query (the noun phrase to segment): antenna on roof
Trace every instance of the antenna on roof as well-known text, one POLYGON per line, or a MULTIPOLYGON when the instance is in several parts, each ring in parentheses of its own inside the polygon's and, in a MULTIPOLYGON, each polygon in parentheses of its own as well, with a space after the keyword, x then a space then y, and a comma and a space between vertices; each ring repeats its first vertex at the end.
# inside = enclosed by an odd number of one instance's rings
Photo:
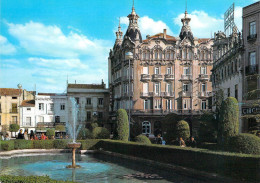
POLYGON ((186 0, 185 10, 187 13, 187 0, 186 0))

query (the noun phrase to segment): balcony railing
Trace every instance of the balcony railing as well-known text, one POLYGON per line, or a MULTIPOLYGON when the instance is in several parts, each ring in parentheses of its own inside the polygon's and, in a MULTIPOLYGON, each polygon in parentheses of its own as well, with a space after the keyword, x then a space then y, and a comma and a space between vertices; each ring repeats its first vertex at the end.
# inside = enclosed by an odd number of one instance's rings
POLYGON ((103 109, 104 107, 104 105, 97 105, 98 110, 99 109, 103 109))
POLYGON ((245 74, 247 75, 251 75, 258 74, 258 65, 256 64, 257 65, 252 65, 246 66, 245 70, 245 74))
POLYGON ((199 74, 199 80, 204 80, 202 81, 209 80, 209 75, 205 74, 199 74))
POLYGON ((204 91, 203 92, 199 92, 198 96, 201 98, 206 98, 212 96, 211 93, 212 92, 204 91))
POLYGON ((174 80, 174 75, 172 74, 166 74, 165 77, 166 82, 167 81, 171 81, 174 80))
POLYGON ((187 91, 182 91, 181 96, 184 97, 191 97, 192 95, 192 93, 187 91))
POLYGON ((162 92, 162 96, 164 97, 168 97, 166 98, 170 97, 169 98, 174 97, 174 93, 172 92, 162 92))
POLYGON ((18 113, 18 109, 12 109, 11 108, 10 113, 18 113))
POLYGON ((47 114, 51 115, 55 113, 54 112, 53 110, 49 110, 48 109, 47 114))
POLYGON ((116 79, 115 78, 114 83, 118 83, 122 81, 120 80, 123 78, 120 77, 116 79))
POLYGON ((133 95, 133 92, 130 92, 130 94, 127 92, 125 93, 123 93, 123 97, 129 97, 129 94, 132 98, 133 95))
POLYGON ((51 128, 56 126, 57 125, 64 125, 65 127, 66 123, 67 122, 38 122, 37 125, 37 127, 46 127, 51 128))
POLYGON ((181 79, 180 80, 184 81, 188 81, 192 80, 192 75, 181 75, 181 79))
POLYGON ((163 80, 163 78, 161 74, 154 74, 153 73, 152 78, 154 81, 159 81, 163 80))
POLYGON ((86 104, 85 107, 85 109, 89 109, 93 108, 93 105, 91 104, 86 104))
POLYGON ((150 81, 151 80, 151 76, 148 74, 141 74, 141 81, 150 81))
POLYGON ((140 95, 140 97, 145 97, 143 98, 147 97, 150 97, 149 92, 141 92, 140 95))
POLYGON ((248 41, 252 41, 257 39, 257 34, 250 34, 252 35, 248 35, 247 38, 248 41))
MULTIPOLYGON (((123 76, 122 79, 124 81, 129 81, 129 76, 123 76)), ((133 76, 131 74, 130 79, 131 80, 133 80, 133 76)))

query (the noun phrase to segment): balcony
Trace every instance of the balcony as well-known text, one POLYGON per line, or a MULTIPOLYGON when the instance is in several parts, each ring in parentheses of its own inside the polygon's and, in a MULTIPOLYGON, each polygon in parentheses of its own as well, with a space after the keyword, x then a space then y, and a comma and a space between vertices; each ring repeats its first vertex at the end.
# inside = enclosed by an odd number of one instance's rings
POLYGON ((208 81, 209 79, 209 75, 205 74, 199 74, 199 78, 197 78, 201 81, 208 81))
MULTIPOLYGON (((129 79, 129 76, 123 76, 122 79, 123 81, 127 81, 128 83, 129 79)), ((133 76, 131 74, 130 79, 131 80, 133 80, 133 76)))
POLYGON ((181 97, 191 97, 192 95, 192 93, 187 91, 182 91, 181 93, 181 97))
POLYGON ((146 98, 150 97, 149 92, 141 92, 140 95, 141 98, 146 98))
POLYGON ((257 34, 252 34, 247 36, 247 41, 255 41, 257 38, 257 34))
POLYGON ((121 82, 121 77, 120 77, 116 79, 114 81, 115 84, 121 82))
POLYGON ((12 109, 11 108, 10 113, 18 113, 18 109, 12 109))
POLYGON ((174 79, 174 75, 172 74, 165 74, 165 81, 173 81, 174 79))
POLYGON ((174 93, 172 92, 162 92, 162 96, 165 98, 173 98, 174 97, 174 93))
POLYGON ((179 80, 184 81, 191 81, 192 79, 192 75, 181 75, 181 79, 179 80))
POLYGON ((250 66, 246 66, 245 69, 245 75, 251 75, 258 74, 258 65, 248 65, 250 66))
POLYGON ((148 74, 141 74, 141 81, 146 82, 146 81, 150 81, 151 80, 151 76, 148 74))
POLYGON ((123 97, 130 97, 128 96, 132 97, 133 96, 133 92, 130 92, 130 96, 128 92, 124 93, 123 92, 123 97))
POLYGON ((93 107, 93 105, 91 104, 86 104, 85 107, 85 109, 92 109, 93 107))
POLYGON ((53 115, 54 113, 54 111, 52 110, 48 110, 47 113, 49 115, 53 115))
POLYGON ((163 79, 162 75, 160 74, 153 74, 152 76, 152 80, 157 81, 162 81, 163 79))
POLYGON ((103 109, 104 107, 104 105, 97 105, 98 110, 99 109, 103 109))
POLYGON ((199 98, 207 98, 212 96, 211 93, 212 92, 204 91, 203 92, 199 92, 198 95, 199 98))

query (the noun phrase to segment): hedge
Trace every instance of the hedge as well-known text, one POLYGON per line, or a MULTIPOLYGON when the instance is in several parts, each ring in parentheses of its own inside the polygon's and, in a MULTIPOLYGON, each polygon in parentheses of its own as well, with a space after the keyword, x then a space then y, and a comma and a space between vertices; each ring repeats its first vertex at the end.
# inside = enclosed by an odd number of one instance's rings
POLYGON ((106 128, 102 127, 95 127, 92 132, 93 138, 96 139, 108 139, 110 138, 110 134, 108 130, 106 128))
POLYGON ((70 181, 62 181, 54 180, 52 179, 47 176, 21 176, 5 175, 1 175, 0 178, 0 182, 5 183, 33 183, 31 182, 36 183, 73 183, 70 181))
POLYGON ((144 135, 139 135, 135 137, 135 141, 138 143, 147 144, 151 144, 151 142, 148 137, 147 137, 144 135))
POLYGON ((119 140, 128 141, 129 135, 129 128, 128 115, 125 109, 119 109, 117 112, 116 130, 115 137, 115 138, 119 140))
POLYGON ((260 156, 240 154, 235 153, 221 152, 217 152, 204 149, 194 148, 185 148, 177 146, 172 146, 164 145, 166 146, 156 145, 147 145, 139 144, 131 142, 113 141, 109 140, 102 140, 99 145, 106 151, 110 151, 113 152, 132 156, 169 164, 177 165, 181 166, 223 175, 227 176, 231 176, 237 179, 258 180, 260 181, 260 163, 259 165, 260 156))

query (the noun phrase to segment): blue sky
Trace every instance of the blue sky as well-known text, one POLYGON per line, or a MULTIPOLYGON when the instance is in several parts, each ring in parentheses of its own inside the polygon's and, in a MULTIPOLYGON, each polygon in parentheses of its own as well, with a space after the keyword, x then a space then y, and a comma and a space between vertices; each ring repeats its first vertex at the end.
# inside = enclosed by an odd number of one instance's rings
MULTIPOLYGON (((121 17, 123 32, 126 30, 128 23, 127 15, 131 12, 132 0, 48 0, 1 0, 0 6, 0 88, 16 88, 18 83, 21 83, 26 90, 33 90, 35 85, 38 92, 64 92, 66 89, 66 81, 68 75, 69 83, 74 83, 76 79, 78 83, 101 83, 102 78, 107 84, 107 60, 109 49, 113 47, 115 37, 114 33, 117 29, 119 17, 121 17)), ((161 32, 166 27, 168 33, 174 36, 178 36, 181 26, 180 20, 183 16, 185 9, 185 0, 135 0, 135 8, 137 13, 140 17, 139 22, 139 26, 144 39, 147 34, 152 35, 161 32)), ((230 0, 188 0, 188 12, 191 19, 191 26, 194 36, 203 38, 210 37, 215 32, 219 30, 223 30, 223 15, 226 10, 234 1, 230 0)), ((247 6, 257 0, 235 0, 235 21, 240 31, 242 27, 242 7, 247 6)))

